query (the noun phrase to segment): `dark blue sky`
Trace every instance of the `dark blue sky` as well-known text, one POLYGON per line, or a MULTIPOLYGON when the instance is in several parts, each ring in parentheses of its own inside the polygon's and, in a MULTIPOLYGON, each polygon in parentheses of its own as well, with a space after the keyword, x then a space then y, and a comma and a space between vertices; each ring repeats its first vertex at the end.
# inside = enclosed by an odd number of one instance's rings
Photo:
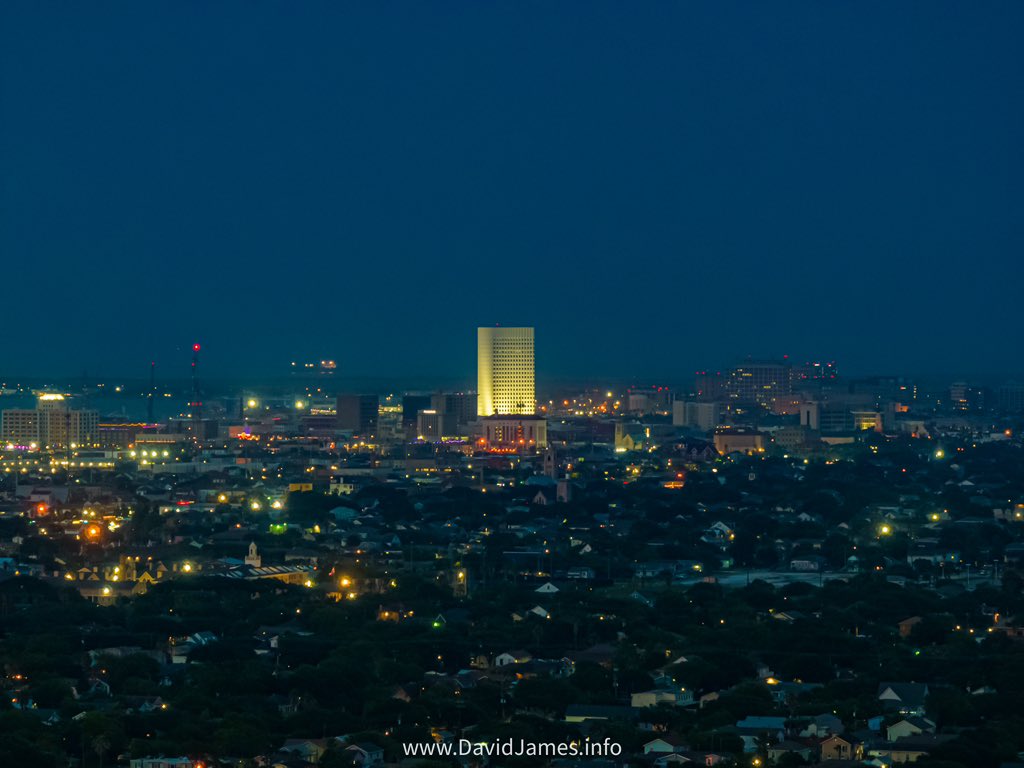
POLYGON ((294 358, 335 356, 348 374, 472 375, 477 323, 536 325, 539 368, 548 375, 679 376, 747 354, 836 358, 848 372, 1020 373, 1024 181, 1024 2, 672 2, 58 3, 0 2, 0 254, 4 281, 2 373, 144 374, 149 360, 186 372, 189 343, 202 340, 206 370, 219 374, 272 372, 294 358))

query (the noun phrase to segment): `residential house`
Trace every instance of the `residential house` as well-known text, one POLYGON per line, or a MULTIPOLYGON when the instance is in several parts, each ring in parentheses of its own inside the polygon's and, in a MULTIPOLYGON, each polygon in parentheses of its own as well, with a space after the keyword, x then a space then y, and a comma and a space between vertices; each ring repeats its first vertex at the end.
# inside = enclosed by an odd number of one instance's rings
POLYGON ((652 707, 661 704, 668 704, 674 706, 691 706, 694 702, 693 692, 684 688, 660 688, 631 694, 631 705, 636 708, 652 707))
POLYGON ((814 748, 806 743, 788 740, 784 740, 779 742, 774 743, 767 747, 766 755, 769 762, 776 763, 784 756, 788 754, 794 754, 798 756, 806 762, 810 762, 812 756, 815 752, 814 748))
POLYGON ((929 733, 923 733, 902 738, 893 743, 871 749, 871 755, 891 765, 903 763, 911 763, 929 755, 936 748, 956 738, 953 734, 941 735, 929 733))
POLYGON ((906 737, 918 735, 924 733, 934 733, 936 726, 934 722, 926 718, 917 716, 909 716, 901 719, 886 728, 886 737, 888 741, 893 742, 906 737))
POLYGON ((581 723, 594 720, 601 721, 635 721, 638 716, 638 711, 632 707, 609 705, 586 705, 575 704, 567 706, 564 721, 568 723, 581 723))
POLYGON ((814 717, 801 730, 799 735, 804 738, 824 738, 831 735, 841 735, 844 731, 844 726, 842 720, 834 715, 829 713, 824 713, 814 717))
POLYGON ((382 747, 370 742, 362 742, 346 746, 346 752, 352 756, 354 763, 365 768, 383 764, 384 760, 384 751, 382 747))
POLYGON ((744 752, 752 753, 758 750, 759 740, 765 738, 776 741, 782 741, 785 734, 786 717, 768 716, 749 716, 735 724, 736 734, 742 739, 744 746, 744 752))
POLYGON ((281 752, 294 754, 311 763, 316 763, 331 744, 333 739, 287 739, 278 751, 281 752))
POLYGON ((881 682, 877 690, 877 699, 883 703, 887 710, 898 712, 898 714, 923 716, 925 712, 925 702, 929 692, 927 684, 919 683, 881 682))
POLYGON ((836 760, 863 760, 863 746, 858 742, 835 734, 819 742, 819 757, 822 762, 836 760))
POLYGON ((682 751, 686 748, 684 744, 681 740, 667 736, 654 739, 648 742, 643 745, 643 755, 654 754, 678 753, 682 751))
POLYGON ((533 659, 531 654, 527 651, 520 649, 501 653, 494 658, 494 667, 502 667, 515 664, 523 664, 533 659))
POLYGON ((902 638, 907 638, 912 634, 914 627, 922 621, 922 617, 918 616, 913 616, 898 622, 898 628, 899 636, 902 638))

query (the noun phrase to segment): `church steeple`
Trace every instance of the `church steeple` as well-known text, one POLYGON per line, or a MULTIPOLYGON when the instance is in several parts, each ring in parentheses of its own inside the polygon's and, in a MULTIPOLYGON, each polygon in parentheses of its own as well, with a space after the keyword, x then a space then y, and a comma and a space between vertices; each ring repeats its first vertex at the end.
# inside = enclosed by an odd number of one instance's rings
POLYGON ((258 553, 256 542, 252 541, 249 546, 248 553, 244 561, 246 565, 257 567, 261 567, 261 557, 258 553))

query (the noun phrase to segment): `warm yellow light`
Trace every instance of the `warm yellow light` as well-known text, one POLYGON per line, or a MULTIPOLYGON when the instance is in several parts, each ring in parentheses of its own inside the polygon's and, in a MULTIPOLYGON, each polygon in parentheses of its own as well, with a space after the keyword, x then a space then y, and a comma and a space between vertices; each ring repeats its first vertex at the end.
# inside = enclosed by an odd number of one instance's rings
POLYGON ((254 511, 258 511, 261 509, 261 505, 259 501, 254 500, 250 504, 250 508, 254 511))
POLYGON ((187 562, 183 564, 182 569, 185 573, 191 572, 192 568, 191 564, 187 562))
POLYGON ((887 525, 882 525, 879 529, 880 535, 889 535, 893 532, 891 526, 887 525))
POLYGON ((254 399, 249 399, 247 402, 247 407, 250 408, 256 408, 258 405, 258 401, 254 399))
POLYGON ((351 586, 352 580, 348 576, 343 576, 340 580, 340 586, 344 588, 351 586))

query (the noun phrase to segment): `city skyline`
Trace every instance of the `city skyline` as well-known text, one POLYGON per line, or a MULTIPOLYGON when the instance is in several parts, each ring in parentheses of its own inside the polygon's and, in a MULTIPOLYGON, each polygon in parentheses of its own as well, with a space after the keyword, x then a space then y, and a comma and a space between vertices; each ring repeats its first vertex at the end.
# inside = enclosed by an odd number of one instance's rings
POLYGON ((0 768, 894 768, 1022 768, 1024 761, 1024 334, 1018 296, 1024 277, 1024 1, 746 0, 440 2, 160 2, 107 4, 0 0, 0 558, 0 768))
MULTIPOLYGON (((468 359, 455 368, 444 371, 427 371, 397 367, 374 371, 349 368, 345 360, 328 355, 299 356, 275 355, 269 350, 264 358, 274 362, 250 369, 233 365, 229 372, 223 356, 231 353, 194 342, 178 344, 166 357, 150 356, 141 368, 124 363, 94 369, 84 366, 79 371, 54 369, 44 366, 28 372, 9 369, 0 371, 0 383, 39 386, 85 384, 105 381, 144 382, 153 377, 164 385, 179 386, 191 381, 198 345, 203 347, 200 379, 225 385, 248 381, 279 387, 290 380, 330 375, 325 381, 359 383, 410 390, 455 387, 479 387, 481 380, 480 357, 482 346, 480 332, 491 329, 517 330, 521 327, 497 323, 490 326, 462 328, 465 333, 478 332, 474 345, 458 349, 458 357, 468 359)), ((902 366, 886 369, 870 363, 860 369, 826 354, 792 354, 788 352, 761 354, 731 354, 719 349, 715 358, 693 361, 691 366, 680 362, 653 370, 637 369, 567 371, 558 369, 559 351, 542 342, 542 356, 556 358, 552 369, 546 365, 533 371, 535 380, 546 386, 603 382, 620 385, 652 383, 670 384, 691 383, 695 376, 720 373, 742 364, 782 364, 794 366, 822 365, 841 370, 844 377, 896 376, 934 382, 960 380, 990 384, 1015 381, 1024 377, 1024 369, 1017 371, 1006 361, 989 370, 967 370, 952 363, 918 369, 902 366)))

